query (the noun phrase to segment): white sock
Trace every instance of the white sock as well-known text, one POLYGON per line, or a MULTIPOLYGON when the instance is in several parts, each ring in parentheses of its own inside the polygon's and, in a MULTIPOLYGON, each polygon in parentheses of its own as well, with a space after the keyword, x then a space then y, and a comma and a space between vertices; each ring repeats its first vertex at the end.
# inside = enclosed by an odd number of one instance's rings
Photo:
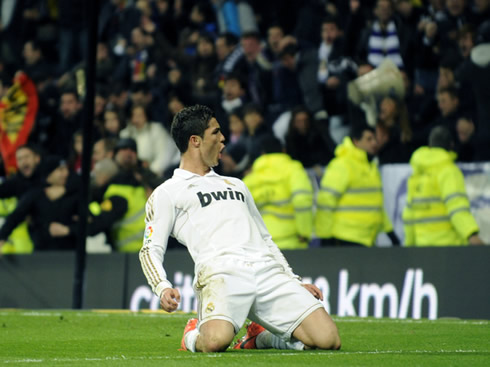
POLYGON ((275 349, 300 350, 304 350, 304 344, 299 341, 291 341, 287 342, 277 336, 266 330, 259 334, 256 339, 256 343, 257 349, 269 349, 273 348, 275 349))
POLYGON ((186 333, 184 338, 184 342, 187 349, 192 352, 196 352, 195 346, 196 346, 197 337, 199 336, 199 330, 196 328, 186 333))

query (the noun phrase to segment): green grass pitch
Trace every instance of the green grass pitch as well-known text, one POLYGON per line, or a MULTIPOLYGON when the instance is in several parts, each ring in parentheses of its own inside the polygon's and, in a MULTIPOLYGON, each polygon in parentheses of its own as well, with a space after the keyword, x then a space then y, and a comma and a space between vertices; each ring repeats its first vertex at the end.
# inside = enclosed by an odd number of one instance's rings
POLYGON ((321 351, 229 350, 225 353, 202 354, 178 351, 185 322, 194 315, 139 312, 82 311, 60 310, 56 311, 0 310, 0 365, 13 366, 133 366, 237 366, 244 367, 267 366, 434 366, 490 366, 490 321, 441 319, 436 321, 420 320, 400 320, 365 318, 335 318, 342 338, 342 349, 338 351, 321 351))

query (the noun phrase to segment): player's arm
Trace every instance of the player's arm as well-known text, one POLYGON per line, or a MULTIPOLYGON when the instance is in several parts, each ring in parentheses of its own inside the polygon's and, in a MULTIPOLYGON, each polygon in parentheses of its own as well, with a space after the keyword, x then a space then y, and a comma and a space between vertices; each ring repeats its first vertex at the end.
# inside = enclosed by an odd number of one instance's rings
POLYGON ((180 295, 177 289, 172 288, 172 284, 168 280, 163 264, 169 236, 171 233, 175 219, 174 206, 169 194, 162 188, 154 191, 146 203, 146 216, 145 220, 146 226, 143 246, 139 253, 139 257, 142 269, 152 290, 160 299, 160 304, 165 311, 171 312, 177 309, 180 299, 180 295))

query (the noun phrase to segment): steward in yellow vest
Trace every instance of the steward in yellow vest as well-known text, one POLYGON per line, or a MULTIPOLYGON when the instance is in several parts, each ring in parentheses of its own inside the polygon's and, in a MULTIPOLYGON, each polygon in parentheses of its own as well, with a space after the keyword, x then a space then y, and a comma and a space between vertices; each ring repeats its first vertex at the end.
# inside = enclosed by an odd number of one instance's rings
POLYGON ((145 187, 137 180, 131 172, 121 172, 112 179, 103 195, 103 199, 101 203, 93 202, 90 205, 90 211, 93 216, 89 224, 88 231, 88 235, 94 235, 104 231, 108 237, 107 239, 115 251, 126 252, 136 252, 141 249, 145 226, 144 220, 145 216, 145 206, 147 198, 145 187))
POLYGON ((382 183, 378 167, 370 158, 376 154, 377 144, 373 130, 366 125, 352 128, 351 137, 346 137, 340 145, 335 149, 335 158, 329 163, 321 180, 319 192, 317 198, 317 208, 315 220, 315 232, 317 237, 322 238, 322 245, 348 245, 372 247, 378 234, 383 231, 387 233, 394 245, 399 245, 399 240, 393 232, 392 224, 384 209, 382 183))
POLYGON ((144 183, 136 153, 136 142, 132 139, 121 139, 116 146, 114 161, 110 160, 99 161, 94 168, 94 174, 96 179, 103 173, 113 172, 115 165, 119 171, 107 184, 99 183, 98 186, 102 188, 103 193, 101 202, 99 206, 94 203, 90 203, 90 210, 93 215, 87 231, 90 236, 104 231, 108 237, 108 241, 114 250, 122 252, 137 252, 142 248, 145 225, 145 207, 148 196, 147 187, 144 183))
POLYGON ((274 241, 280 249, 298 249, 307 248, 312 235, 313 223, 313 189, 309 178, 302 164, 298 161, 292 160, 290 156, 282 152, 282 147, 280 141, 270 135, 261 139, 261 150, 263 154, 253 162, 252 170, 243 180, 249 189, 266 225, 274 241))
POLYGON ((454 162, 457 155, 451 151, 453 143, 450 131, 440 125, 432 130, 429 139, 429 147, 421 147, 414 152, 410 161, 413 171, 408 181, 407 188, 407 201, 403 214, 405 237, 405 246, 453 246, 483 243, 478 235, 479 227, 470 211, 470 204, 466 193, 463 174, 454 162))

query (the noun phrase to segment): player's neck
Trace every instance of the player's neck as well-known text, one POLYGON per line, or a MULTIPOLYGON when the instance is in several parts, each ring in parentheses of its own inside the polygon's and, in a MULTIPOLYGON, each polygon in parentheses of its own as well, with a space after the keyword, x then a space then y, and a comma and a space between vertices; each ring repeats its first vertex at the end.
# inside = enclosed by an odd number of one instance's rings
POLYGON ((201 160, 192 159, 183 155, 181 159, 179 168, 199 175, 203 176, 210 172, 211 168, 207 166, 200 161, 201 160))

